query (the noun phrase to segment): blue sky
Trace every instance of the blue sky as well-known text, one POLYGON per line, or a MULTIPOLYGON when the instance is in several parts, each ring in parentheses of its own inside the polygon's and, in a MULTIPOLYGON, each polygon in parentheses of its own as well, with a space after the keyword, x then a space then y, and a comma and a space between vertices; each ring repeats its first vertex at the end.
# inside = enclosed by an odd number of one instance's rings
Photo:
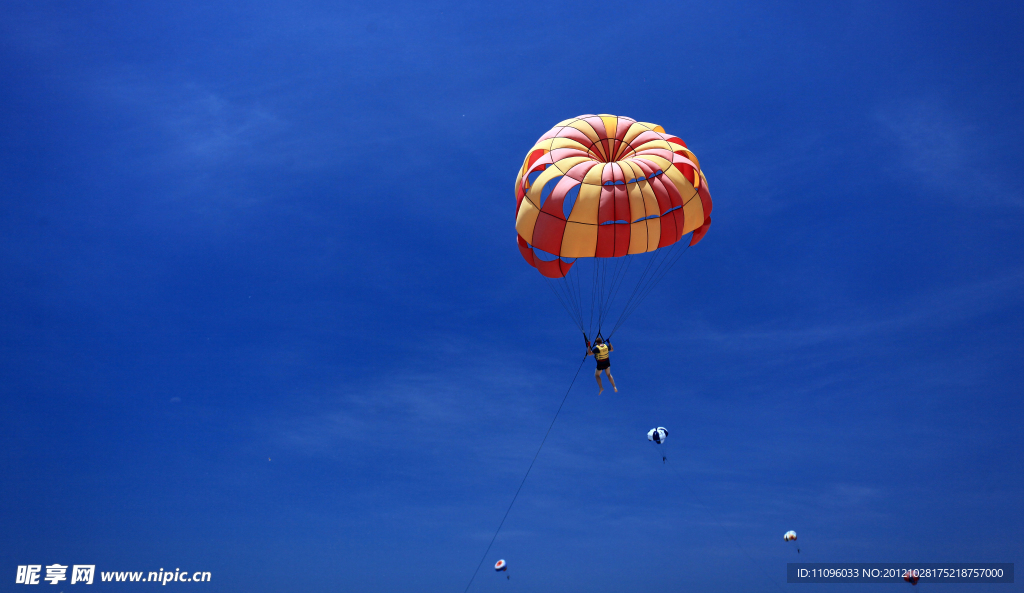
POLYGON ((597 396, 588 361, 474 586, 474 591, 763 591, 784 585, 786 562, 1024 562, 1024 437, 1022 423, 1024 132, 1024 10, 1019 3, 679 3, 401 3, 9 2, 0 11, 0 382, 5 411, 0 420, 0 560, 10 576, 17 564, 95 563, 99 570, 209 569, 208 591, 451 591, 465 588, 583 355, 575 326, 515 246, 513 181, 527 149, 554 123, 582 113, 612 113, 661 124, 698 154, 714 200, 714 224, 616 336, 613 360, 620 393, 597 396), (644 433, 659 424, 672 431, 666 446, 678 474, 663 466, 644 433), (800 534, 800 558, 780 537, 791 528, 800 534), (509 560, 509 581, 486 568, 500 557, 509 560))

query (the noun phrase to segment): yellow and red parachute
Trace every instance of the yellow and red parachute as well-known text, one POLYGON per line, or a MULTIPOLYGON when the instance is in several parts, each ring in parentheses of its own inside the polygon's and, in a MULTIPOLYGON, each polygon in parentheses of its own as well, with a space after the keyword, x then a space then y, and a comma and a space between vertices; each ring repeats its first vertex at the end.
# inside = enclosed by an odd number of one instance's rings
MULTIPOLYGON (((565 278, 580 258, 593 258, 597 267, 610 260, 652 252, 676 245, 685 234, 692 233, 688 246, 698 243, 709 229, 712 204, 706 180, 696 156, 680 138, 666 133, 662 126, 607 114, 580 116, 560 122, 540 138, 526 156, 516 180, 516 227, 520 251, 525 260, 547 278, 565 278)), ((569 286, 558 298, 583 302, 577 286, 569 286)), ((576 303, 571 303, 576 310, 569 310, 586 335, 586 325, 576 303)), ((646 281, 655 279, 649 264, 646 281)), ((595 269, 595 287, 602 271, 595 269)), ((596 296, 604 302, 610 294, 596 296)))
POLYGON ((541 137, 527 155, 516 181, 517 214, 516 223, 519 244, 525 259, 546 277, 564 277, 573 264, 570 260, 589 257, 608 258, 652 251, 675 243, 692 231, 691 246, 701 240, 710 225, 711 198, 697 158, 680 138, 666 133, 661 126, 613 115, 584 115, 561 122, 541 137))

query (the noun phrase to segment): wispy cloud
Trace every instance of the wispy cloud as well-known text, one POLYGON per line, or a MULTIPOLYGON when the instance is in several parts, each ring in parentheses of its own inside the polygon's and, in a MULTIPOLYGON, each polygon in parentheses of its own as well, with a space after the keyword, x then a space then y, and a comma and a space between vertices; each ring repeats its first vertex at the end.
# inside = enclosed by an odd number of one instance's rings
POLYGON ((118 76, 99 80, 93 89, 99 100, 121 106, 141 125, 149 128, 153 144, 148 147, 161 164, 176 167, 219 167, 228 164, 262 164, 282 158, 281 152, 271 150, 267 140, 286 128, 286 123, 260 103, 230 98, 222 93, 196 83, 153 80, 140 74, 132 76, 118 76))
POLYGON ((712 195, 743 195, 743 207, 734 209, 729 215, 742 219, 758 220, 781 209, 792 206, 794 192, 803 183, 812 184, 816 182, 815 172, 821 169, 822 154, 833 145, 824 132, 814 129, 792 130, 782 139, 774 137, 766 130, 744 131, 734 127, 726 129, 714 136, 698 154, 712 195))
POLYGON ((1024 285, 1024 270, 1016 270, 1003 276, 973 283, 916 294, 908 300, 890 307, 886 310, 851 314, 847 322, 799 327, 760 329, 748 329, 732 332, 706 327, 704 331, 693 334, 693 338, 703 342, 710 341, 727 350, 760 350, 781 351, 814 347, 839 341, 854 341, 928 324, 954 325, 1016 302, 1024 285))
POLYGON ((284 445, 308 455, 332 455, 340 443, 377 441, 385 448, 422 448, 457 443, 457 447, 471 456, 477 448, 470 445, 487 440, 488 455, 497 461, 523 455, 522 447, 508 447, 506 442, 526 428, 533 435, 534 424, 540 410, 551 405, 550 401, 538 395, 536 387, 547 382, 543 371, 518 368, 494 357, 481 357, 471 345, 447 343, 439 337, 434 352, 415 363, 404 362, 406 368, 391 368, 380 377, 361 384, 326 386, 293 397, 327 401, 322 412, 283 419, 272 429, 284 445))
POLYGON ((889 172, 894 176, 903 177, 909 173, 913 181, 938 196, 971 206, 1024 206, 1024 190, 1018 180, 1010 180, 989 163, 998 148, 999 139, 986 134, 964 114, 956 112, 936 100, 920 100, 893 108, 877 111, 876 116, 885 137, 897 147, 901 168, 889 172))

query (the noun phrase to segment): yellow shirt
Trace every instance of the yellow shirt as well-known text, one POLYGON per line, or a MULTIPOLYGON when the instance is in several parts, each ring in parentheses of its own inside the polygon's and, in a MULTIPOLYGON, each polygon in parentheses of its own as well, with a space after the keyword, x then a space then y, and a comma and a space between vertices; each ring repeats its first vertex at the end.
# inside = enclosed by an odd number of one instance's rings
POLYGON ((596 344, 592 350, 597 360, 607 360, 609 355, 609 348, 607 344, 604 343, 600 344, 596 344))

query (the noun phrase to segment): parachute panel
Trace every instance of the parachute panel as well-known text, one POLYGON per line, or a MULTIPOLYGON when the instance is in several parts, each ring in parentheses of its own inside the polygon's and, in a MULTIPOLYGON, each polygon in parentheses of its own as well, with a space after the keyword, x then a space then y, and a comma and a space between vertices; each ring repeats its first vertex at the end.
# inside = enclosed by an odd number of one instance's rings
POLYGON ((700 197, 704 211, 706 216, 710 216, 712 209, 712 204, 708 188, 707 187, 707 181, 702 172, 699 177, 700 184, 697 188, 698 194, 700 197))
POLYGON ((581 257, 594 257, 594 250, 597 240, 598 227, 595 225, 583 224, 575 222, 567 222, 562 240, 561 255, 564 257, 576 258, 581 257))
POLYGON ((683 209, 685 220, 685 224, 680 235, 691 232, 703 225, 707 218, 704 211, 698 192, 694 191, 687 197, 683 209))
POLYGON ((526 262, 537 269, 544 276, 550 278, 563 278, 569 271, 575 262, 566 260, 562 258, 553 256, 539 252, 526 242, 521 236, 517 236, 517 241, 521 254, 526 262))
POLYGON ((646 219, 639 222, 635 222, 629 225, 629 239, 628 254, 634 254, 648 252, 648 227, 646 219))
POLYGON ((534 227, 533 238, 531 245, 544 251, 551 254, 561 254, 561 245, 566 223, 565 221, 545 212, 541 212, 534 227))
POLYGON ((532 244, 534 231, 540 212, 529 200, 525 199, 520 203, 517 215, 516 228, 518 235, 528 242, 532 244))
POLYGON ((600 186, 582 182, 580 188, 573 210, 568 219, 569 221, 584 223, 596 226, 598 219, 598 215, 602 190, 600 186))
POLYGON ((702 226, 693 232, 689 246, 692 246, 696 244, 703 238, 707 231, 709 227, 712 219, 708 217, 702 226))

